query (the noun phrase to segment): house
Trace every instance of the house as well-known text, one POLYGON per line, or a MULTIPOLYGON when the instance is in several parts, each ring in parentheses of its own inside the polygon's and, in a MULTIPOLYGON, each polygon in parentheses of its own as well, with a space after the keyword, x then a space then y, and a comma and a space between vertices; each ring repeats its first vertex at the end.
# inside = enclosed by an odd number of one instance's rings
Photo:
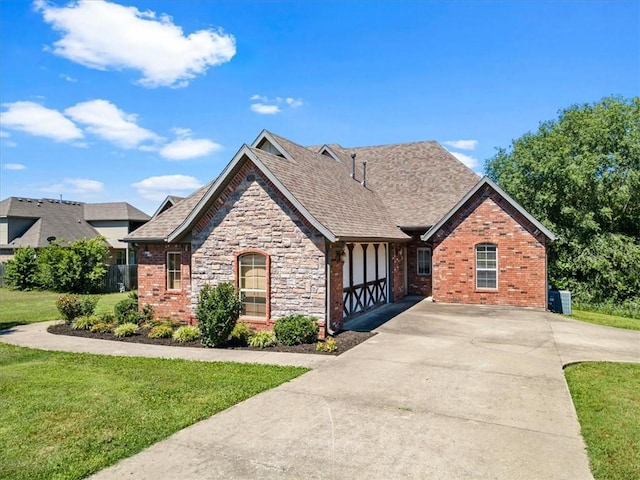
POLYGON ((488 178, 480 178, 434 141, 370 147, 346 148, 333 144, 307 148, 264 130, 251 145, 243 145, 217 179, 169 207, 123 240, 136 244, 139 252, 139 299, 154 306, 157 315, 192 322, 199 292, 204 285, 233 281, 243 298, 242 320, 258 329, 270 329, 277 318, 296 312, 318 318, 322 335, 339 330, 345 320, 377 306, 398 300, 407 295, 433 296, 434 301, 546 307, 546 245, 554 236, 488 178))
POLYGON ((0 202, 0 262, 12 258, 14 249, 27 246, 38 248, 46 246, 55 239, 68 241, 99 236, 104 236, 111 250, 111 263, 121 265, 135 264, 135 254, 128 244, 121 241, 122 238, 148 221, 149 216, 126 202, 92 203, 50 199, 39 199, 10 197, 0 202))

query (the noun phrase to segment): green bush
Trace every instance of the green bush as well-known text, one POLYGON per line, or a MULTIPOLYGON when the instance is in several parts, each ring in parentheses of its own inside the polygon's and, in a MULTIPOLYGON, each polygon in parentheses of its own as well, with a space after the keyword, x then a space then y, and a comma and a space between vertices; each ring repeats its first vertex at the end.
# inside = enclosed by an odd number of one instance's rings
POLYGON ((196 315, 202 334, 202 344, 208 347, 215 347, 224 344, 229 337, 236 323, 240 313, 242 305, 235 289, 231 283, 222 283, 214 287, 206 285, 201 289, 196 311, 196 315))
POLYGON ((153 339, 162 338, 171 338, 174 332, 173 328, 169 325, 163 324, 165 325, 158 325, 152 328, 151 329, 148 334, 148 337, 153 339))
POLYGON ((114 314, 117 324, 132 323, 141 323, 143 316, 138 310, 138 300, 130 297, 128 297, 118 302, 114 308, 114 314))
POLYGON ((111 333, 114 331, 115 325, 114 323, 100 322, 99 322, 90 327, 90 331, 96 333, 111 333))
POLYGON ((92 316, 83 315, 83 316, 78 317, 71 323, 71 328, 75 330, 90 330, 94 324, 100 323, 100 318, 97 316, 90 315, 92 316))
POLYGON ((238 322, 233 329, 229 338, 229 340, 240 345, 246 346, 252 333, 252 332, 248 325, 242 322, 238 322))
POLYGON ((39 249, 38 258, 38 281, 45 288, 53 291, 83 293, 89 293, 99 291, 102 285, 103 277, 107 270, 107 266, 105 262, 109 255, 109 247, 104 237, 97 237, 90 239, 80 239, 69 243, 62 240, 53 241, 49 246, 39 249))
POLYGON ((138 333, 139 328, 136 323, 126 323, 119 325, 114 329, 114 333, 115 337, 125 337, 132 336, 138 333))
POLYGON ((263 331, 260 331, 253 333, 249 339, 248 344, 250 347, 257 348, 264 348, 276 345, 277 341, 275 334, 273 332, 263 331))
POLYGON ((81 296, 73 294, 60 295, 56 301, 56 307, 67 323, 71 323, 76 318, 82 316, 91 316, 94 312, 99 299, 99 297, 89 296, 81 296))
POLYGON ((114 324, 116 323, 115 316, 112 312, 107 312, 99 315, 100 321, 102 323, 114 324))
POLYGON ((17 248, 14 252, 14 257, 6 262, 5 279, 7 286, 20 290, 31 290, 39 287, 38 268, 38 262, 36 252, 32 246, 17 248))
POLYGON ((319 328, 316 320, 312 317, 307 317, 300 315, 288 315, 277 320, 274 326, 274 330, 277 340, 284 345, 288 346, 306 343, 314 343, 317 339, 319 328))
POLYGON ((201 332, 198 326, 180 326, 173 334, 172 339, 179 343, 184 343, 198 339, 201 335, 201 332))
POLYGON ((316 346, 316 350, 319 351, 327 353, 332 353, 337 351, 337 344, 334 338, 332 337, 328 337, 324 342, 320 341, 317 342, 316 346))

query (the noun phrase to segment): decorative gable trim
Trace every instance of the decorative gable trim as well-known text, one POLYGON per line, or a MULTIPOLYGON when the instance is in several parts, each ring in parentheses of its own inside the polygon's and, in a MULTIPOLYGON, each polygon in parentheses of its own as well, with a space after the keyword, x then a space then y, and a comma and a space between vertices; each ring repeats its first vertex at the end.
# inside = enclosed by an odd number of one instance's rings
POLYGON ((482 187, 487 186, 491 188, 507 201, 507 202, 551 241, 555 240, 557 237, 539 222, 511 197, 488 177, 485 176, 463 197, 458 202, 442 219, 429 229, 426 233, 421 236, 421 241, 427 241, 433 237, 466 203, 474 195, 482 189, 482 187))
MULTIPOLYGON (((307 221, 331 242, 335 242, 337 238, 330 230, 315 218, 311 214, 258 158, 245 143, 221 174, 185 219, 167 238, 166 242, 175 242, 186 234, 195 226, 202 215, 206 213, 210 205, 224 190, 233 177, 237 173, 247 160, 252 162, 256 167, 280 192, 300 213, 307 221)), ((262 141, 260 137, 254 143, 262 141)), ((274 143, 275 147, 282 147, 274 143)), ((274 139, 268 141, 273 143, 274 139)), ((269 134, 265 130, 263 133, 269 134)))
POLYGON ((331 157, 332 158, 336 161, 341 162, 339 158, 328 145, 326 145, 326 144, 322 146, 318 152, 320 154, 331 157))

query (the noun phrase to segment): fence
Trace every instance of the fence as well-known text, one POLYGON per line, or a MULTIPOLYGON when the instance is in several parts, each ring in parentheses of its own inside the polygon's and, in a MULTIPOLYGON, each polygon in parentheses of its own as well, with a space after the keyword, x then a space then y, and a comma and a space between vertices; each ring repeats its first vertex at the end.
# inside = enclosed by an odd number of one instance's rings
POLYGON ((103 279, 102 291, 106 293, 111 292, 127 291, 137 289, 138 283, 138 272, 137 265, 110 265, 103 279))
POLYGON ((0 263, 0 287, 4 286, 5 270, 5 265, 4 263, 0 263))

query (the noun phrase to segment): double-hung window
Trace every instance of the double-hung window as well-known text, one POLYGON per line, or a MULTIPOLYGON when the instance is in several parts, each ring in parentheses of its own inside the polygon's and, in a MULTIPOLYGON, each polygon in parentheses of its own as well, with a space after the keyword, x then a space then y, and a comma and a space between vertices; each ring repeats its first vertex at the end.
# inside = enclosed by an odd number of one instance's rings
POLYGON ((480 244, 476 246, 476 288, 481 289, 497 289, 497 275, 498 271, 497 258, 497 246, 492 244, 480 244))
POLYGON ((167 290, 177 290, 181 289, 181 252, 168 252, 167 255, 167 290))
POLYGON ((266 318, 267 314, 267 259, 265 255, 254 253, 248 253, 238 257, 239 277, 239 287, 242 303, 242 315, 246 316, 266 318))
POLYGON ((420 276, 426 276, 431 275, 432 252, 430 248, 417 248, 417 274, 420 276))

